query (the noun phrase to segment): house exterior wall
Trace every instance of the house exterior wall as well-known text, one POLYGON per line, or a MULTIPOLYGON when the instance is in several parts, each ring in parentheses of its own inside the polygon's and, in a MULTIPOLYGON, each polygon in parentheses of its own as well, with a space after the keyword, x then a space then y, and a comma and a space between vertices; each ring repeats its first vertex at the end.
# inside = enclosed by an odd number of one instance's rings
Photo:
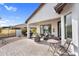
POLYGON ((73 43, 71 47, 72 52, 75 53, 76 55, 79 55, 79 16, 78 16, 79 15, 79 4, 73 4, 73 3, 72 4, 67 4, 64 8, 63 11, 61 12, 61 14, 58 15, 53 8, 56 4, 46 4, 40 9, 40 11, 36 13, 36 15, 33 16, 29 21, 28 23, 29 25, 30 23, 38 23, 38 25, 36 27, 37 27, 37 32, 40 33, 40 25, 44 25, 44 24, 51 24, 52 25, 52 29, 55 28, 56 30, 55 33, 53 33, 53 30, 52 30, 52 34, 55 34, 55 36, 57 36, 57 33, 58 31, 57 31, 57 24, 56 23, 57 20, 56 21, 54 21, 55 18, 58 18, 61 17, 61 43, 62 43, 62 45, 63 45, 66 39, 65 39, 65 31, 64 30, 66 29, 64 28, 64 16, 71 12, 72 13, 72 43, 73 43), (49 22, 50 19, 52 19, 52 21, 49 22), (46 21, 46 22, 41 22, 41 21, 46 21), (40 23, 39 22, 40 22, 40 23))
POLYGON ((72 12, 72 8, 73 4, 67 4, 64 8, 60 15, 61 15, 61 44, 62 46, 65 42, 66 41, 65 36, 65 30, 64 23, 65 25, 64 20, 65 20, 64 16, 71 12, 72 12))
POLYGON ((74 52, 76 55, 79 55, 79 3, 78 5, 77 3, 73 5, 72 12, 72 31, 73 31, 72 35, 73 39, 72 37, 73 40, 74 52))
POLYGON ((30 19, 28 23, 35 23, 41 21, 43 21, 56 18, 60 16, 61 15, 58 15, 55 11, 53 7, 57 4, 53 3, 54 4, 51 3, 49 4, 45 4, 34 16, 30 19))
MULTIPOLYGON (((37 29, 37 33, 40 34, 40 27, 41 25, 45 25, 50 24, 51 26, 51 31, 52 35, 58 36, 58 28, 57 24, 59 20, 60 22, 60 19, 55 19, 57 20, 51 20, 43 22, 37 23, 36 27, 37 29), (53 32, 53 29, 55 29, 55 32, 53 32)), ((31 25, 32 25, 32 24, 31 23, 31 25)))
POLYGON ((71 49, 73 54, 79 55, 79 15, 78 17, 79 13, 79 4, 69 4, 65 6, 64 9, 61 14, 62 15, 61 18, 61 32, 62 32, 61 36, 62 38, 61 42, 63 45, 66 39, 65 38, 64 25, 63 27, 64 23, 64 16, 69 13, 71 12, 72 14, 72 42, 71 49))
MULTIPOLYGON (((65 36, 65 25, 64 27, 65 23, 64 20, 65 20, 64 16, 70 13, 73 13, 72 8, 73 8, 73 4, 67 4, 64 8, 62 12, 61 13, 61 45, 64 45, 65 41, 66 41, 65 36)), ((74 54, 74 46, 72 44, 70 47, 70 51, 74 54)), ((72 43, 73 41, 73 36, 72 38, 72 43)), ((73 35, 73 31, 72 29, 72 33, 73 35)), ((70 16, 72 17, 72 15, 70 16)), ((73 18, 71 18, 71 19, 72 19, 73 18)), ((73 24, 73 23, 72 22, 72 24, 73 24)), ((73 27, 73 26, 72 25, 72 27, 73 27)))

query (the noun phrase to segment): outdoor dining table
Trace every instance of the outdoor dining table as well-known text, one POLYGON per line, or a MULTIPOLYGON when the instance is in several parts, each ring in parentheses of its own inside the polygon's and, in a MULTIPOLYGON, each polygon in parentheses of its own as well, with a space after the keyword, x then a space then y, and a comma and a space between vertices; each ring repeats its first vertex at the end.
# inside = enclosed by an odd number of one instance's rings
POLYGON ((46 41, 50 44, 49 45, 48 52, 51 47, 52 50, 50 50, 52 52, 53 51, 53 55, 54 55, 57 49, 57 45, 60 41, 54 39, 50 39, 46 41))

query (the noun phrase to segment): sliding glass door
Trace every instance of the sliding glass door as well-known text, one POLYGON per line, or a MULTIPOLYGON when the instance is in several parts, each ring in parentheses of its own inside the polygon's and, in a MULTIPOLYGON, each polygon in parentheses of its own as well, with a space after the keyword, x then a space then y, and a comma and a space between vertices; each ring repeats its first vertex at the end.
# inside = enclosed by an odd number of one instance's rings
POLYGON ((66 38, 71 38, 72 40, 72 24, 71 13, 69 15, 68 13, 65 17, 65 38, 68 39, 66 38))

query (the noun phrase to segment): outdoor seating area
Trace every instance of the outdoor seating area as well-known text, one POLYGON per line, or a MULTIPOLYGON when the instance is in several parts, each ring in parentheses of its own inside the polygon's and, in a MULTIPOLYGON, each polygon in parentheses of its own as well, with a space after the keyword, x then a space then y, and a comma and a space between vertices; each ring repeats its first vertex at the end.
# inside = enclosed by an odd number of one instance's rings
POLYGON ((42 40, 40 39, 45 40, 53 39, 57 40, 61 40, 62 39, 53 35, 48 35, 50 34, 46 35, 40 34, 42 35, 37 34, 33 37, 36 42, 40 42, 42 40))
POLYGON ((49 52, 53 53, 54 56, 56 52, 59 56, 75 56, 75 55, 71 53, 70 48, 71 43, 72 45, 72 41, 69 39, 67 39, 65 43, 63 44, 65 45, 61 45, 59 41, 55 40, 48 40, 49 44, 50 43, 48 51, 51 51, 49 52))
POLYGON ((45 35, 39 35, 37 33, 35 38, 34 36, 34 41, 42 44, 46 44, 47 42, 48 47, 49 45, 48 51, 52 53, 53 55, 57 54, 56 55, 58 54, 60 56, 76 56, 70 52, 70 46, 72 42, 72 40, 71 39, 67 39, 65 43, 63 44, 65 45, 61 45, 61 38, 57 37, 56 37, 53 35, 49 35, 43 36, 45 35))
MULTIPOLYGON (((64 56, 60 54, 62 53, 59 54, 57 53, 62 51, 59 51, 57 50, 61 48, 60 45, 61 42, 53 39, 51 41, 51 39, 46 41, 46 40, 41 41, 39 42, 35 42, 35 41, 30 39, 22 38, 22 40, 18 40, 9 44, 6 45, 1 48, 0 49, 0 55, 7 55, 12 56, 10 55, 16 56, 14 55, 20 56, 18 55, 24 56, 22 55, 29 56, 27 55, 31 56, 29 55, 35 56, 33 55, 38 56, 38 55, 41 56, 61 56, 59 55, 64 56), (29 48, 29 46, 30 46, 30 47, 29 48), (14 47, 14 48, 13 49, 13 47, 14 47), (5 50, 5 48, 6 48, 6 49, 5 50), (58 51, 59 52, 57 52, 57 51, 58 51)), ((65 50, 61 52, 65 54, 63 55, 68 56, 68 54, 66 54, 67 52, 64 53, 65 50)), ((10 39, 11 39, 11 38, 10 37, 10 39)), ((14 39, 15 39, 15 38, 14 37, 14 39)), ((70 46, 69 45, 69 47, 70 47, 70 46)), ((63 49, 63 48, 62 47, 62 49, 63 49)), ((68 51, 68 50, 67 49, 67 51, 68 51)))
MULTIPOLYGON (((53 35, 48 35, 44 36, 43 34, 43 36, 36 34, 37 35, 33 38, 35 39, 31 41, 34 41, 35 44, 40 45, 44 45, 48 46, 47 50, 45 51, 48 52, 52 55, 55 56, 76 56, 73 54, 69 54, 71 53, 69 49, 70 46, 72 41, 68 39, 67 41, 66 39, 66 43, 65 41, 64 46, 61 46, 61 39, 57 37, 56 37, 53 35)), ((26 36, 25 38, 21 37, 23 38, 19 37, 14 37, 10 38, 6 38, 2 39, 2 42, 3 46, 7 44, 13 42, 11 43, 15 42, 19 42, 17 41, 21 39, 26 39, 26 36)), ((30 42, 29 44, 31 44, 30 42)), ((31 39, 32 39, 32 38, 31 37, 31 39)), ((0 41, 1 41, 1 40, 0 39, 0 41)), ((41 51, 42 51, 42 50, 41 49, 41 51)), ((37 52, 36 51, 36 53, 37 53, 37 52)), ((48 53, 47 52, 47 54, 48 54, 48 53)))

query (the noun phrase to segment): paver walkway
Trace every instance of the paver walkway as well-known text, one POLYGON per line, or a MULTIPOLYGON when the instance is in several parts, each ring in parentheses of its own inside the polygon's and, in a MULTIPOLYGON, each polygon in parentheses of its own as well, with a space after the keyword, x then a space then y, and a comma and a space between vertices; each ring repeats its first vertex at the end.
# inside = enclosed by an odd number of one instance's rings
POLYGON ((37 43, 30 39, 28 39, 24 38, 24 39, 19 40, 8 44, 0 48, 0 56, 51 56, 52 55, 48 50, 49 46, 48 45, 40 44, 37 43))

